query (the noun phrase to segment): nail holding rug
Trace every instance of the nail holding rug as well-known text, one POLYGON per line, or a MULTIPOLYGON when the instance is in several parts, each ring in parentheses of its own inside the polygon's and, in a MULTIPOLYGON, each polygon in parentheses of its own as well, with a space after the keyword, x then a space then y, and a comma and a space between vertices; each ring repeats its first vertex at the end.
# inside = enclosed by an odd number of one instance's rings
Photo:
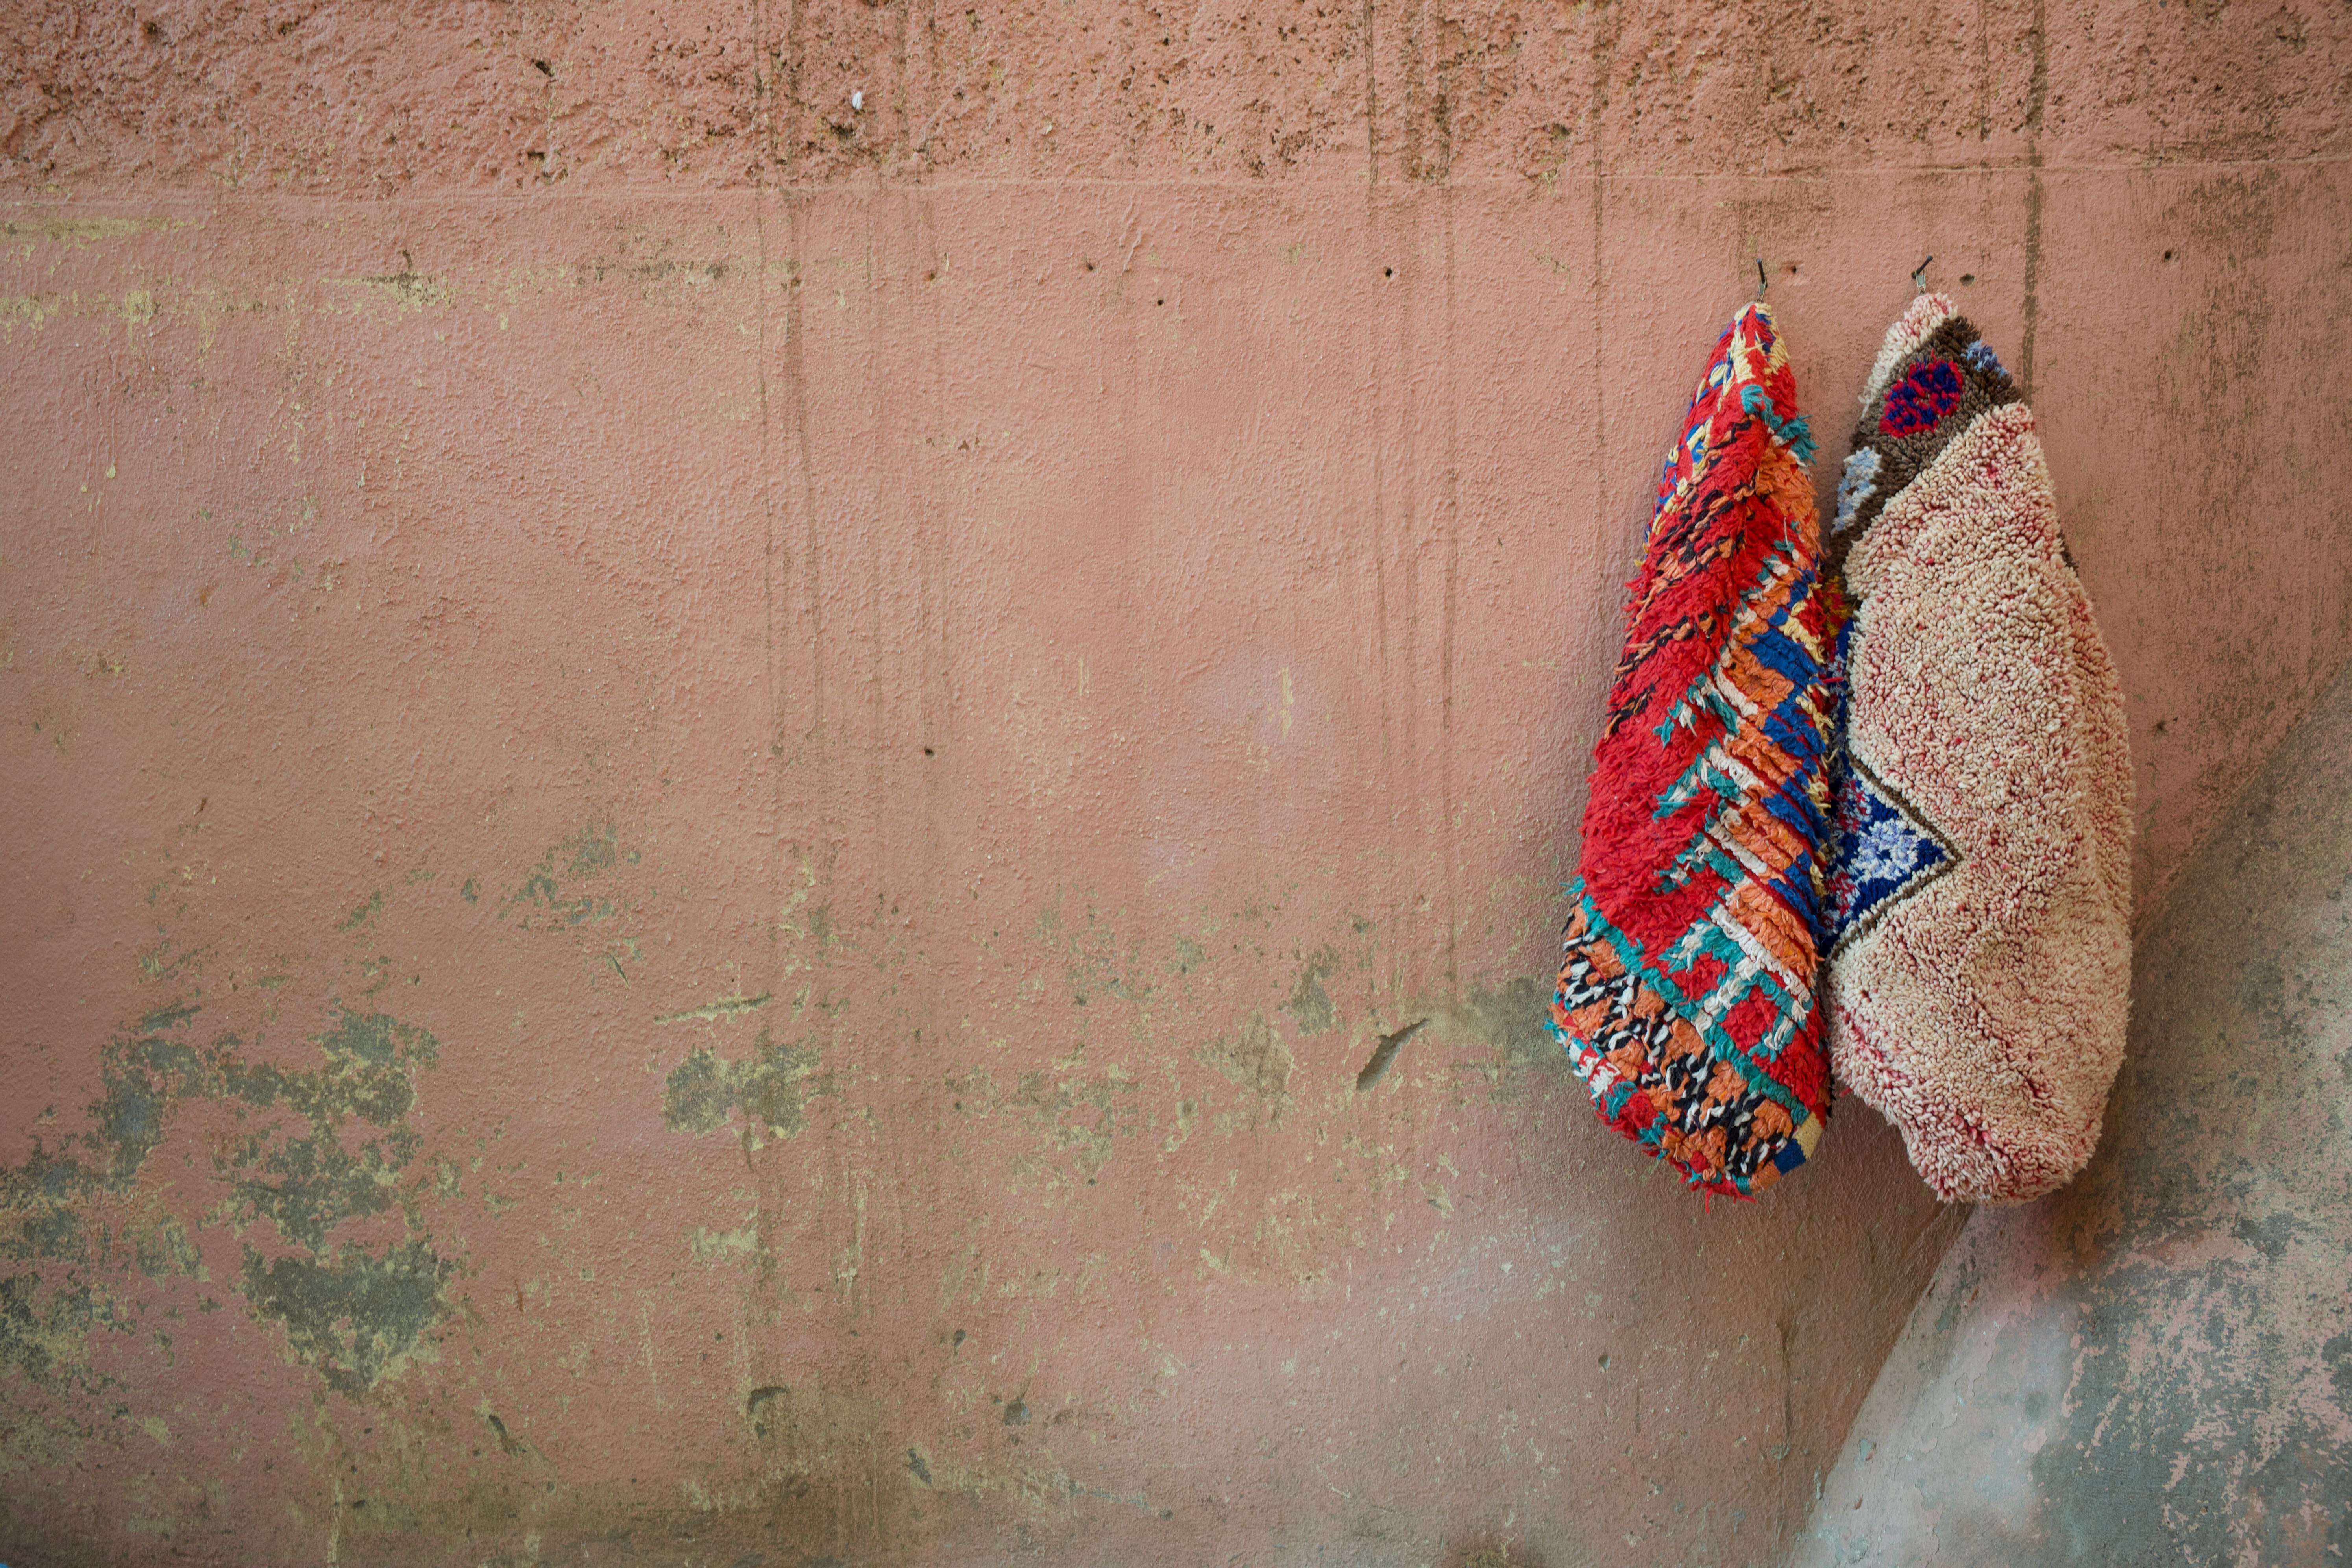
POLYGON ((1945 1201, 2023 1202, 2065 1184, 2090 1158, 2123 1048, 2129 975, 2131 773, 2119 687, 2084 590, 2063 550, 2052 484, 2032 416, 1994 353, 1945 296, 1923 293, 1890 330, 1873 372, 1826 550, 1853 615, 1844 632, 1847 714, 1836 791, 1836 857, 1829 890, 1833 933, 1825 979, 1831 1058, 1839 1081, 1897 1125, 1916 1168, 1945 1201))
POLYGON ((1723 334, 1662 476, 1591 781, 1580 863, 1549 1023, 1606 1122, 1645 1145, 1704 1192, 1753 1197, 1811 1153, 1827 1113, 1828 1071, 1813 987, 1822 932, 1838 610, 1818 576, 1820 533, 1807 465, 1813 445, 1796 407, 1793 377, 1768 307, 1745 307, 1723 334))

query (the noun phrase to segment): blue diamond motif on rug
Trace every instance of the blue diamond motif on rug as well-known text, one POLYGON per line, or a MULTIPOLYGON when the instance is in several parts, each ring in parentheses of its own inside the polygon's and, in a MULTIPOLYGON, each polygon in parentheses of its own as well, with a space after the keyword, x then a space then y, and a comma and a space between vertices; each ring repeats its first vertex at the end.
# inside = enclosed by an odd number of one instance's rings
POLYGON ((1892 790, 1850 754, 1842 772, 1835 802, 1835 855, 1828 889, 1833 953, 1854 935, 1869 929, 1890 907, 1935 879, 1956 860, 1955 851, 1892 790))

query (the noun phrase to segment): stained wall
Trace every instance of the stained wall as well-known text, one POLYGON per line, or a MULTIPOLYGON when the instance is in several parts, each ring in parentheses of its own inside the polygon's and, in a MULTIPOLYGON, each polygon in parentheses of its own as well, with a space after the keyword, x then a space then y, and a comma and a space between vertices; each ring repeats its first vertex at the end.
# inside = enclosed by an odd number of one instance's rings
POLYGON ((6 17, 0 248, 0 1545, 47 1560, 753 1562, 1772 1563, 1795 1543, 1883 1357, 1955 1233, 1867 1110, 1842 1114, 1815 1163, 1758 1205, 1704 1207, 1597 1128, 1537 1026, 1619 610, 1658 452, 1759 252, 1833 479, 1851 399, 1923 253, 2033 389, 2075 554, 2121 668, 2133 724, 2144 906, 2352 647, 2352 534, 2344 522, 2349 23, 2315 5, 1916 8, 921 6, 25 6, 6 17))
POLYGON ((2131 1058, 2111 1106, 2106 1146, 2075 1184, 2043 1204, 1977 1212, 1946 1258, 1858 1417, 1792 1562, 1803 1564, 2305 1563, 2340 1556, 2352 1520, 2352 1217, 2346 1180, 2346 1072, 2352 1064, 2352 669, 2336 679, 2190 861, 2146 931, 2131 1058))

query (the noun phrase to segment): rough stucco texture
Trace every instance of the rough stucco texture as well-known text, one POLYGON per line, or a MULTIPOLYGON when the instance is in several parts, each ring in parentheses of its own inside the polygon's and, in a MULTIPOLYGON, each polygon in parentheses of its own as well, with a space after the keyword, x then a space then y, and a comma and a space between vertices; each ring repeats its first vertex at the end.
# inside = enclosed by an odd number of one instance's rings
POLYGON ((1620 607, 1661 445, 1759 250, 1833 472, 1852 398, 1921 253, 2033 384, 2071 540, 2123 672, 2135 729, 2145 900, 2352 647, 2345 91, 2352 12, 2290 4, 1787 10, 866 5, 14 7, 1 16, 0 419, 0 1545, 13 1561, 1692 1564, 1776 1562, 1799 1537, 1852 1415, 1956 1228, 1859 1107, 1764 1205, 1702 1209, 1595 1124, 1536 1026, 1620 607))
POLYGON ((2347 669, 2176 882, 2147 931, 2130 1065, 2112 1107, 2108 1144, 2092 1168, 2061 1196, 2022 1209, 1979 1211, 1948 1256, 1856 1423, 1797 1563, 1923 1565, 2324 1563, 2341 1560, 2352 1506, 2352 1201, 2346 1110, 2352 1061, 2352 670, 2347 669))

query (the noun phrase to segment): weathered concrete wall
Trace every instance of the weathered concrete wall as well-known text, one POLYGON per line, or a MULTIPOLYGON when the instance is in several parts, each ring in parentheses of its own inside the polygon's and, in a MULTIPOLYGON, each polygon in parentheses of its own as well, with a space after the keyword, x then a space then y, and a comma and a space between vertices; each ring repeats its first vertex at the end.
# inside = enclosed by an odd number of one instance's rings
POLYGON ((2318 1563, 2340 1560, 2352 1531, 2352 684, 2348 668, 2286 741, 2173 886, 2144 942, 2131 1057, 2111 1109, 2105 1147, 2066 1192, 2022 1209, 1978 1211, 1947 1258, 1856 1422, 1796 1563, 1925 1565, 2318 1563))
POLYGON ((2074 543, 2126 680, 2141 775, 2141 887, 2153 890, 2352 646, 2346 139, 2347 13, 2187 5, 1760 12, 868 6, 20 8, 5 18, 0 449, 1 1061, 0 1542, 25 1558, 364 1561, 1766 1563, 1790 1545, 1877 1365, 1954 1232, 1866 1111, 1762 1205, 1702 1211, 1596 1128, 1535 1027, 1619 605, 1660 446, 1759 249, 1832 458, 1874 342, 1924 251, 2036 386, 2074 543), (1379 1037, 1426 1020, 1381 1083, 1354 1087, 1379 1037))

